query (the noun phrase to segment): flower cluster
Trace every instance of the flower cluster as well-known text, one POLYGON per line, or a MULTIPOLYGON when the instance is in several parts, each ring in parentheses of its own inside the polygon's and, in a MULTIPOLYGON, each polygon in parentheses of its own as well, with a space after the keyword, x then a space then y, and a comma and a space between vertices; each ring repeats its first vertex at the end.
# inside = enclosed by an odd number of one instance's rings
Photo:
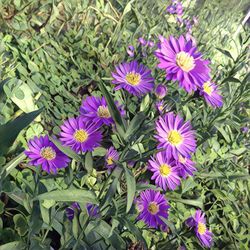
MULTIPOLYGON (((130 62, 124 62, 118 65, 112 73, 114 90, 119 90, 123 89, 133 96, 140 97, 154 91, 156 102, 159 116, 156 120, 155 127, 156 132, 154 136, 157 143, 158 152, 150 157, 146 165, 147 169, 151 172, 151 179, 159 189, 157 191, 150 189, 140 192, 135 201, 138 212, 137 218, 143 221, 149 227, 166 231, 167 225, 168 213, 170 206, 163 192, 167 190, 174 190, 181 184, 181 180, 193 175, 196 170, 192 157, 196 150, 196 143, 195 132, 192 128, 190 121, 185 121, 180 115, 170 111, 163 102, 169 90, 164 84, 158 84, 154 90, 155 82, 150 69, 134 60, 130 62)), ((209 105, 216 107, 222 107, 222 98, 218 92, 217 86, 211 81, 209 61, 202 58, 202 55, 193 44, 191 40, 186 40, 183 35, 177 39, 170 35, 169 39, 162 37, 155 53, 160 62, 158 68, 166 70, 166 79, 180 82, 179 86, 188 92, 199 91, 209 105)), ((69 118, 63 122, 58 138, 63 146, 71 148, 75 153, 82 154, 88 151, 92 151, 101 145, 103 137, 107 135, 104 128, 111 128, 115 129, 115 123, 105 98, 101 96, 88 96, 82 100, 79 116, 69 118)), ((70 160, 55 144, 47 135, 29 140, 28 149, 25 153, 30 159, 30 163, 35 166, 41 166, 43 170, 49 173, 56 173, 59 169, 67 167, 70 160)), ((212 234, 206 227, 206 222, 203 214, 199 209, 193 217, 189 218, 186 223, 189 227, 194 228, 196 234, 203 246, 208 247, 212 245, 212 234)), ((109 146, 103 159, 108 174, 116 168, 121 155, 114 146, 109 146)), ((86 210, 90 218, 98 218, 101 214, 98 205, 86 204, 86 210)), ((76 202, 66 209, 66 215, 71 221, 80 209, 80 205, 76 202)), ((177 1, 173 1, 175 10, 167 9, 178 15, 182 15, 182 5, 177 1)), ((115 101, 117 109, 123 118, 126 114, 123 105, 115 101)), ((128 166, 132 168, 135 162, 128 162, 128 166)), ((133 47, 129 47, 132 57, 133 47)))
POLYGON ((197 47, 193 45, 192 40, 188 40, 183 36, 181 36, 177 39, 172 36, 168 39, 161 37, 158 45, 158 49, 154 52, 159 61, 158 67, 166 71, 166 79, 168 80, 179 81, 179 86, 189 93, 198 90, 204 97, 207 103, 213 107, 221 107, 223 103, 221 95, 219 94, 217 86, 211 82, 210 70, 209 65, 210 62, 208 60, 204 60, 201 53, 197 51, 197 47))
POLYGON ((179 17, 181 17, 183 14, 183 7, 181 2, 177 0, 172 0, 172 4, 169 5, 166 10, 167 10, 167 12, 171 14, 175 14, 179 17))

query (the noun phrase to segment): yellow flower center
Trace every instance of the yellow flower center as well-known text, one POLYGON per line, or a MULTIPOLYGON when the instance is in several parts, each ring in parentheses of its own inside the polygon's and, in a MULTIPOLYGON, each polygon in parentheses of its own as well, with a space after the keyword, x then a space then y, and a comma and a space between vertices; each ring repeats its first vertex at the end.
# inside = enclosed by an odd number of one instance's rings
POLYGON ((43 158, 47 160, 51 160, 55 159, 56 155, 56 154, 55 150, 51 147, 45 147, 41 149, 40 154, 43 158))
POLYGON ((113 159, 110 155, 106 160, 106 161, 108 165, 112 165, 113 163, 113 159))
POLYGON ((160 170, 160 174, 165 177, 169 176, 169 175, 171 172, 171 167, 170 166, 166 164, 162 164, 159 169, 160 170))
POLYGON ((131 85, 135 86, 139 84, 141 79, 141 75, 137 73, 128 73, 126 76, 126 81, 131 85))
POLYGON ((186 164, 186 158, 181 155, 179 155, 178 159, 180 163, 184 164, 185 162, 186 164))
POLYGON ((200 222, 198 224, 198 233, 202 235, 206 232, 206 228, 205 224, 204 224, 200 222))
POLYGON ((109 112, 108 107, 104 106, 100 106, 99 105, 98 110, 97 112, 99 117, 106 118, 110 118, 111 116, 109 112))
POLYGON ((210 94, 214 91, 213 90, 212 86, 210 86, 210 82, 205 82, 203 86, 203 91, 209 95, 212 95, 210 94))
POLYGON ((86 141, 87 140, 89 135, 88 134, 85 130, 81 129, 80 130, 76 130, 76 132, 74 134, 74 139, 78 142, 82 143, 86 141))
POLYGON ((174 130, 173 130, 169 132, 167 139, 169 143, 175 146, 176 146, 182 142, 183 140, 182 136, 181 135, 178 131, 174 130))
POLYGON ((176 62, 177 64, 183 71, 188 72, 192 70, 195 66, 195 63, 194 58, 187 53, 183 51, 179 52, 176 56, 176 62))
POLYGON ((159 204, 158 206, 155 202, 151 202, 148 206, 148 211, 153 215, 157 214, 159 210, 159 204))

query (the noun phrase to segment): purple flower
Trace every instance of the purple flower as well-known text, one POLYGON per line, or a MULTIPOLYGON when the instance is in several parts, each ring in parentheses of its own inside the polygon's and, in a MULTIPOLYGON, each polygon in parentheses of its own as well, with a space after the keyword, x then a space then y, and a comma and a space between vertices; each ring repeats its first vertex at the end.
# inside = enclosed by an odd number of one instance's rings
POLYGON ((158 190, 158 192, 154 190, 149 189, 140 193, 140 196, 137 200, 137 205, 139 212, 138 218, 139 220, 143 220, 148 227, 164 229, 166 228, 166 224, 162 221, 160 217, 162 217, 166 219, 168 218, 168 210, 170 207, 167 200, 166 199, 158 190))
POLYGON ((194 228, 195 233, 197 237, 203 246, 206 247, 210 248, 212 245, 212 238, 213 234, 207 229, 206 224, 205 213, 204 213, 200 210, 196 210, 195 216, 187 219, 186 224, 188 226, 194 228))
POLYGON ((180 185, 180 179, 178 175, 178 167, 176 167, 175 161, 168 158, 166 152, 160 152, 156 154, 155 158, 151 157, 151 158, 148 163, 148 168, 152 173, 153 171, 153 177, 152 175, 151 180, 155 180, 156 185, 160 187, 164 190, 171 189, 169 190, 174 190, 176 187, 180 185))
POLYGON ((156 44, 152 41, 148 41, 148 46, 150 47, 154 47, 155 45, 156 44))
POLYGON ((90 203, 86 203, 88 204, 86 206, 89 217, 96 218, 98 218, 100 215, 100 210, 98 206, 90 203))
POLYGON ((164 108, 165 108, 163 99, 162 101, 157 101, 156 103, 156 107, 160 114, 163 114, 164 108))
POLYGON ((117 90, 123 88, 133 95, 134 95, 138 96, 143 95, 149 92, 153 89, 154 85, 154 79, 151 75, 151 70, 150 70, 146 67, 144 65, 140 64, 139 65, 137 61, 133 61, 128 63, 123 63, 115 67, 117 72, 113 72, 112 75, 114 79, 112 83, 117 85, 114 90, 117 90))
POLYGON ((184 123, 183 119, 178 115, 175 116, 173 112, 170 112, 159 118, 156 124, 157 135, 155 137, 159 142, 157 148, 163 148, 165 149, 169 159, 172 157, 177 160, 180 154, 185 157, 189 157, 191 153, 195 152, 196 148, 196 142, 193 130, 189 121, 184 123))
POLYGON ((182 178, 186 179, 188 175, 193 176, 193 172, 194 172, 198 170, 194 167, 195 165, 195 164, 191 159, 184 157, 181 155, 180 154, 177 161, 176 159, 176 164, 179 170, 179 174, 182 178))
POLYGON ((138 40, 139 43, 143 46, 145 46, 147 43, 148 42, 143 39, 145 38, 140 37, 138 40))
POLYGON ((193 29, 192 28, 192 24, 190 20, 186 19, 184 21, 185 26, 186 24, 186 29, 189 30, 193 29))
POLYGON ((248 133, 249 129, 246 125, 245 127, 242 127, 241 130, 243 133, 248 133))
POLYGON ((167 12, 171 14, 175 14, 176 13, 176 9, 174 5, 169 5, 166 10, 167 12))
POLYGON ((183 7, 181 3, 182 2, 176 1, 172 1, 172 4, 167 7, 166 11, 170 13, 171 14, 177 14, 178 16, 182 16, 183 14, 183 7))
POLYGON ((75 212, 80 210, 80 207, 78 203, 77 202, 73 202, 71 206, 65 209, 66 215, 67 218, 72 221, 74 217, 75 213, 75 212))
POLYGON ((30 160, 30 164, 34 165, 35 166, 40 166, 41 164, 42 169, 48 173, 57 173, 58 169, 67 167, 67 166, 70 161, 70 159, 62 152, 56 147, 54 143, 50 141, 48 135, 44 136, 39 137, 34 137, 33 139, 28 142, 28 150, 25 151, 26 156, 28 156, 30 160))
POLYGON ((127 49, 127 52, 130 57, 134 57, 134 47, 131 45, 129 45, 127 49))
POLYGON ((167 92, 167 87, 162 84, 160 84, 156 87, 155 92, 156 96, 160 99, 162 99, 166 96, 167 92))
POLYGON ((176 13, 178 16, 182 16, 183 14, 183 7, 181 3, 182 2, 178 2, 175 7, 176 11, 176 13))
MULTIPOLYGON (((103 97, 88 96, 85 100, 84 99, 80 108, 80 113, 82 117, 84 122, 90 122, 90 121, 97 124, 98 126, 102 126, 103 124, 108 125, 114 124, 114 121, 110 114, 105 98, 103 97)), ((124 116, 125 112, 120 105, 116 102, 117 107, 119 110, 122 116, 124 116)))
POLYGON ((107 152, 105 156, 105 166, 110 170, 114 168, 115 166, 115 161, 118 161, 119 159, 119 154, 115 149, 114 147, 110 147, 107 152))
POLYGON ((80 152, 93 151, 93 149, 99 146, 100 146, 100 142, 102 138, 102 133, 98 130, 99 126, 97 126, 97 124, 90 122, 85 123, 82 117, 78 117, 76 118, 71 118, 65 121, 63 125, 61 127, 60 139, 65 146, 67 146, 71 147, 74 151, 78 153, 80 152))
POLYGON ((164 39, 164 41, 159 43, 158 48, 155 53, 160 62, 158 65, 158 67, 165 70, 167 74, 166 77, 167 80, 171 80, 179 82, 180 87, 184 88, 187 92, 191 92, 193 90, 197 90, 197 88, 202 86, 203 83, 209 80, 210 76, 209 77, 210 70, 208 66, 209 61, 202 59, 202 53, 196 52, 197 48, 193 46, 191 40, 187 41, 185 39, 182 35, 177 39, 172 36, 168 39, 170 40, 164 39))
POLYGON ((209 105, 215 108, 218 107, 222 107, 223 103, 222 97, 218 92, 218 88, 216 84, 212 82, 208 81, 204 83, 200 91, 200 94, 204 96, 205 100, 208 104, 209 105))
POLYGON ((187 32, 185 36, 186 40, 189 41, 189 40, 192 41, 193 45, 196 45, 196 39, 192 36, 190 32, 187 32))

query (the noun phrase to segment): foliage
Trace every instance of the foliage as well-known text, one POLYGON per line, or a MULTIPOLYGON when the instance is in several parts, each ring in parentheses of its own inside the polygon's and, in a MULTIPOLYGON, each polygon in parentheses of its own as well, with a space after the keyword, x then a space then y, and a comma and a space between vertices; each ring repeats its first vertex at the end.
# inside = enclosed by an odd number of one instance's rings
POLYGON ((249 133, 243 133, 241 128, 249 126, 249 38, 249 29, 246 25, 237 32, 248 2, 215 1, 183 1, 186 9, 185 16, 197 16, 200 24, 193 28, 193 34, 204 56, 211 59, 213 80, 219 84, 224 100, 223 108, 214 110, 207 106, 196 94, 189 96, 174 83, 167 82, 168 94, 165 99, 169 109, 174 110, 192 122, 197 134, 198 146, 194 159, 198 170, 194 177, 182 181, 181 187, 174 191, 167 191, 166 196, 171 206, 169 218, 166 222, 169 228, 168 232, 147 230, 141 221, 136 221, 136 210, 133 202, 139 191, 156 186, 142 182, 150 179, 145 167, 149 156, 156 152, 153 138, 155 117, 155 98, 152 93, 138 99, 124 92, 113 92, 110 84, 111 74, 115 65, 129 58, 126 52, 127 46, 132 44, 137 52, 134 58, 151 68, 157 83, 166 83, 165 74, 156 68, 156 60, 153 54, 153 48, 143 49, 136 40, 141 36, 156 42, 159 34, 167 37, 171 34, 177 36, 186 32, 165 9, 169 3, 165 1, 117 0, 110 1, 46 0, 37 1, 3 0, 0 4, 0 21, 1 25, 0 42, 0 186, 1 190, 0 213, 0 249, 49 249, 51 245, 55 249, 123 249, 137 247, 168 249, 184 245, 189 249, 201 248, 192 233, 186 230, 184 222, 198 207, 206 211, 209 226, 214 234, 214 249, 249 249, 249 133), (60 133, 59 127, 65 119, 77 115, 83 97, 92 94, 106 97, 117 131, 106 130, 107 139, 91 153, 79 155, 56 143, 61 150, 72 158, 70 166, 56 175, 49 175, 29 164, 23 153, 29 139, 47 132, 51 135, 60 133), (104 156, 106 149, 113 144, 121 151, 119 166, 109 175, 104 167, 104 156), (96 220, 87 216, 86 203, 98 204, 103 215, 96 220), (77 201, 82 209, 70 222, 65 215, 65 208, 77 201), (114 99, 125 105, 127 114, 126 119, 121 118, 114 105, 114 99), (131 160, 136 162, 133 168, 128 167, 131 160))

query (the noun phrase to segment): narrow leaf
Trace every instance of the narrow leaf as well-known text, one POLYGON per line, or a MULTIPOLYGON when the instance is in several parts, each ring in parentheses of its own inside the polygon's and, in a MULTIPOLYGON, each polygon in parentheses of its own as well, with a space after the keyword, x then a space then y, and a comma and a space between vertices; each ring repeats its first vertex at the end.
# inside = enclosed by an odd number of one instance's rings
POLYGON ((63 202, 75 202, 90 203, 97 204, 97 201, 95 196, 93 192, 85 190, 73 189, 69 189, 65 190, 57 190, 48 192, 41 194, 34 199, 37 200, 53 200, 63 202))
POLYGON ((13 143, 20 132, 20 131, 26 127, 41 113, 42 109, 39 109, 39 110, 31 112, 27 114, 25 114, 17 118, 16 119, 5 124, 0 126, 0 139, 1 137, 0 144, 0 155, 3 155, 13 143))
POLYGON ((125 127, 124 122, 116 105, 112 97, 108 91, 107 90, 103 83, 100 80, 99 85, 99 87, 107 102, 108 108, 110 113, 112 117, 115 122, 116 126, 118 132, 122 139, 125 135, 125 127))
POLYGON ((127 140, 127 139, 135 134, 141 126, 145 120, 145 118, 146 118, 144 113, 142 112, 138 112, 140 113, 136 114, 130 123, 125 134, 125 140, 127 140))
POLYGON ((128 213, 130 209, 132 206, 134 200, 136 189, 136 183, 135 178, 132 172, 125 166, 123 166, 125 173, 126 182, 127 186, 127 201, 126 212, 128 213))
POLYGON ((58 149, 59 149, 65 154, 71 158, 77 161, 78 162, 82 162, 82 160, 80 156, 73 151, 70 147, 64 146, 63 146, 61 142, 51 137, 50 136, 50 140, 55 144, 58 149))

